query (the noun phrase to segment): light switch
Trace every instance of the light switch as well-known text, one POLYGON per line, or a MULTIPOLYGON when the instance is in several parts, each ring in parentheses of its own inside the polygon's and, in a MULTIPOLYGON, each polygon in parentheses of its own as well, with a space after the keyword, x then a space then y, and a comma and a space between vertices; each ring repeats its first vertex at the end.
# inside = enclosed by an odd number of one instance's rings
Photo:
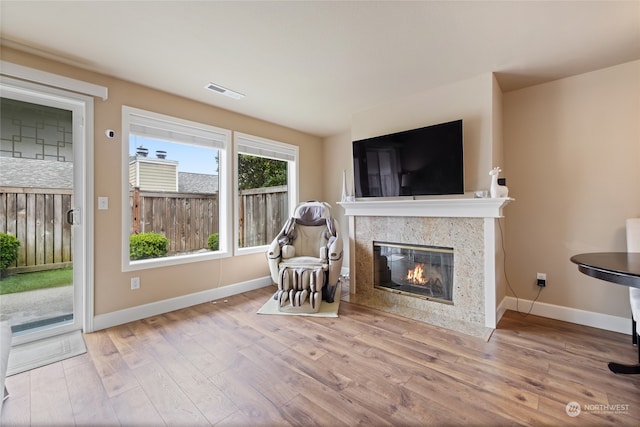
POLYGON ((108 197, 98 197, 98 209, 101 210, 108 210, 108 204, 109 200, 108 197))

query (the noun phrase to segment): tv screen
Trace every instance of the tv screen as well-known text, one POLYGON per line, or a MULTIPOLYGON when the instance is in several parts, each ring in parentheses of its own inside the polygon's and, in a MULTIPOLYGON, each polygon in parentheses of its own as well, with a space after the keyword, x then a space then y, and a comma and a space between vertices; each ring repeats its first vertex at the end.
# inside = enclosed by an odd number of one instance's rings
POLYGON ((460 194, 464 193, 463 132, 462 119, 450 122, 361 140, 353 141, 354 184, 356 197, 383 197, 460 194))

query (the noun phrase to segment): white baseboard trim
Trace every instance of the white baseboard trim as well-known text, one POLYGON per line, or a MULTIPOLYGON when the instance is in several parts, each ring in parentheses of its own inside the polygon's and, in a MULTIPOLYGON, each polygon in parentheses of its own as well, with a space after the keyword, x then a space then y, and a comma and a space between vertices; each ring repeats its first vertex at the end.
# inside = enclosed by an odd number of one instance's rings
POLYGON ((502 301, 497 305, 496 310, 496 326, 500 321, 507 309, 507 297, 506 297, 502 299, 502 301))
MULTIPOLYGON (((556 305, 536 301, 530 313, 535 315, 601 329, 631 335, 632 331, 631 326, 631 317, 621 317, 556 305)), ((498 306, 498 318, 499 320, 507 309, 517 311, 516 301, 516 297, 505 297, 498 306)), ((529 300, 519 299, 518 305, 521 312, 527 313, 533 301, 529 300)))
POLYGON ((93 331, 96 331, 157 315, 230 296, 272 285, 271 277, 265 277, 209 290, 133 307, 95 316, 93 320, 93 331))

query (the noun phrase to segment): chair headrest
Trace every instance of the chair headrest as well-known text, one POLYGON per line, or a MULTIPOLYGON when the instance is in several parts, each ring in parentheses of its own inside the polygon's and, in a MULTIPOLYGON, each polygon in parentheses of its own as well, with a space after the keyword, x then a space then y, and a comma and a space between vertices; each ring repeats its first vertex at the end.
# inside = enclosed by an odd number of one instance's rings
POLYGON ((298 224, 309 226, 325 225, 327 219, 331 218, 330 205, 325 202, 312 201, 300 204, 296 209, 293 216, 298 224))

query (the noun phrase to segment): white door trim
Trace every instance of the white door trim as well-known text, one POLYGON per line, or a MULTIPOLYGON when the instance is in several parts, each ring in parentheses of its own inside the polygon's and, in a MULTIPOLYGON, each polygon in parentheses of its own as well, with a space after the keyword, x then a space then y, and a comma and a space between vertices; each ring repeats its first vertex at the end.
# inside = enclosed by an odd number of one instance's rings
POLYGON ((74 237, 74 284, 80 282, 83 286, 74 286, 74 323, 20 336, 14 337, 13 343, 17 344, 53 334, 52 329, 60 333, 81 328, 85 332, 93 332, 93 301, 94 297, 93 278, 93 231, 94 227, 93 194, 94 171, 93 164, 93 98, 88 96, 2 76, 0 80, 0 92, 3 97, 15 98, 28 102, 72 110, 73 114, 73 139, 75 154, 78 154, 78 162, 74 162, 74 192, 73 209, 80 209, 81 219, 74 237), (80 188, 75 188, 77 182, 80 188), (79 323, 76 318, 80 317, 79 323))
POLYGON ((104 100, 108 100, 108 88, 90 83, 32 68, 2 60, 0 60, 0 71, 3 75, 20 79, 36 83, 41 83, 49 86, 98 97, 104 100))

